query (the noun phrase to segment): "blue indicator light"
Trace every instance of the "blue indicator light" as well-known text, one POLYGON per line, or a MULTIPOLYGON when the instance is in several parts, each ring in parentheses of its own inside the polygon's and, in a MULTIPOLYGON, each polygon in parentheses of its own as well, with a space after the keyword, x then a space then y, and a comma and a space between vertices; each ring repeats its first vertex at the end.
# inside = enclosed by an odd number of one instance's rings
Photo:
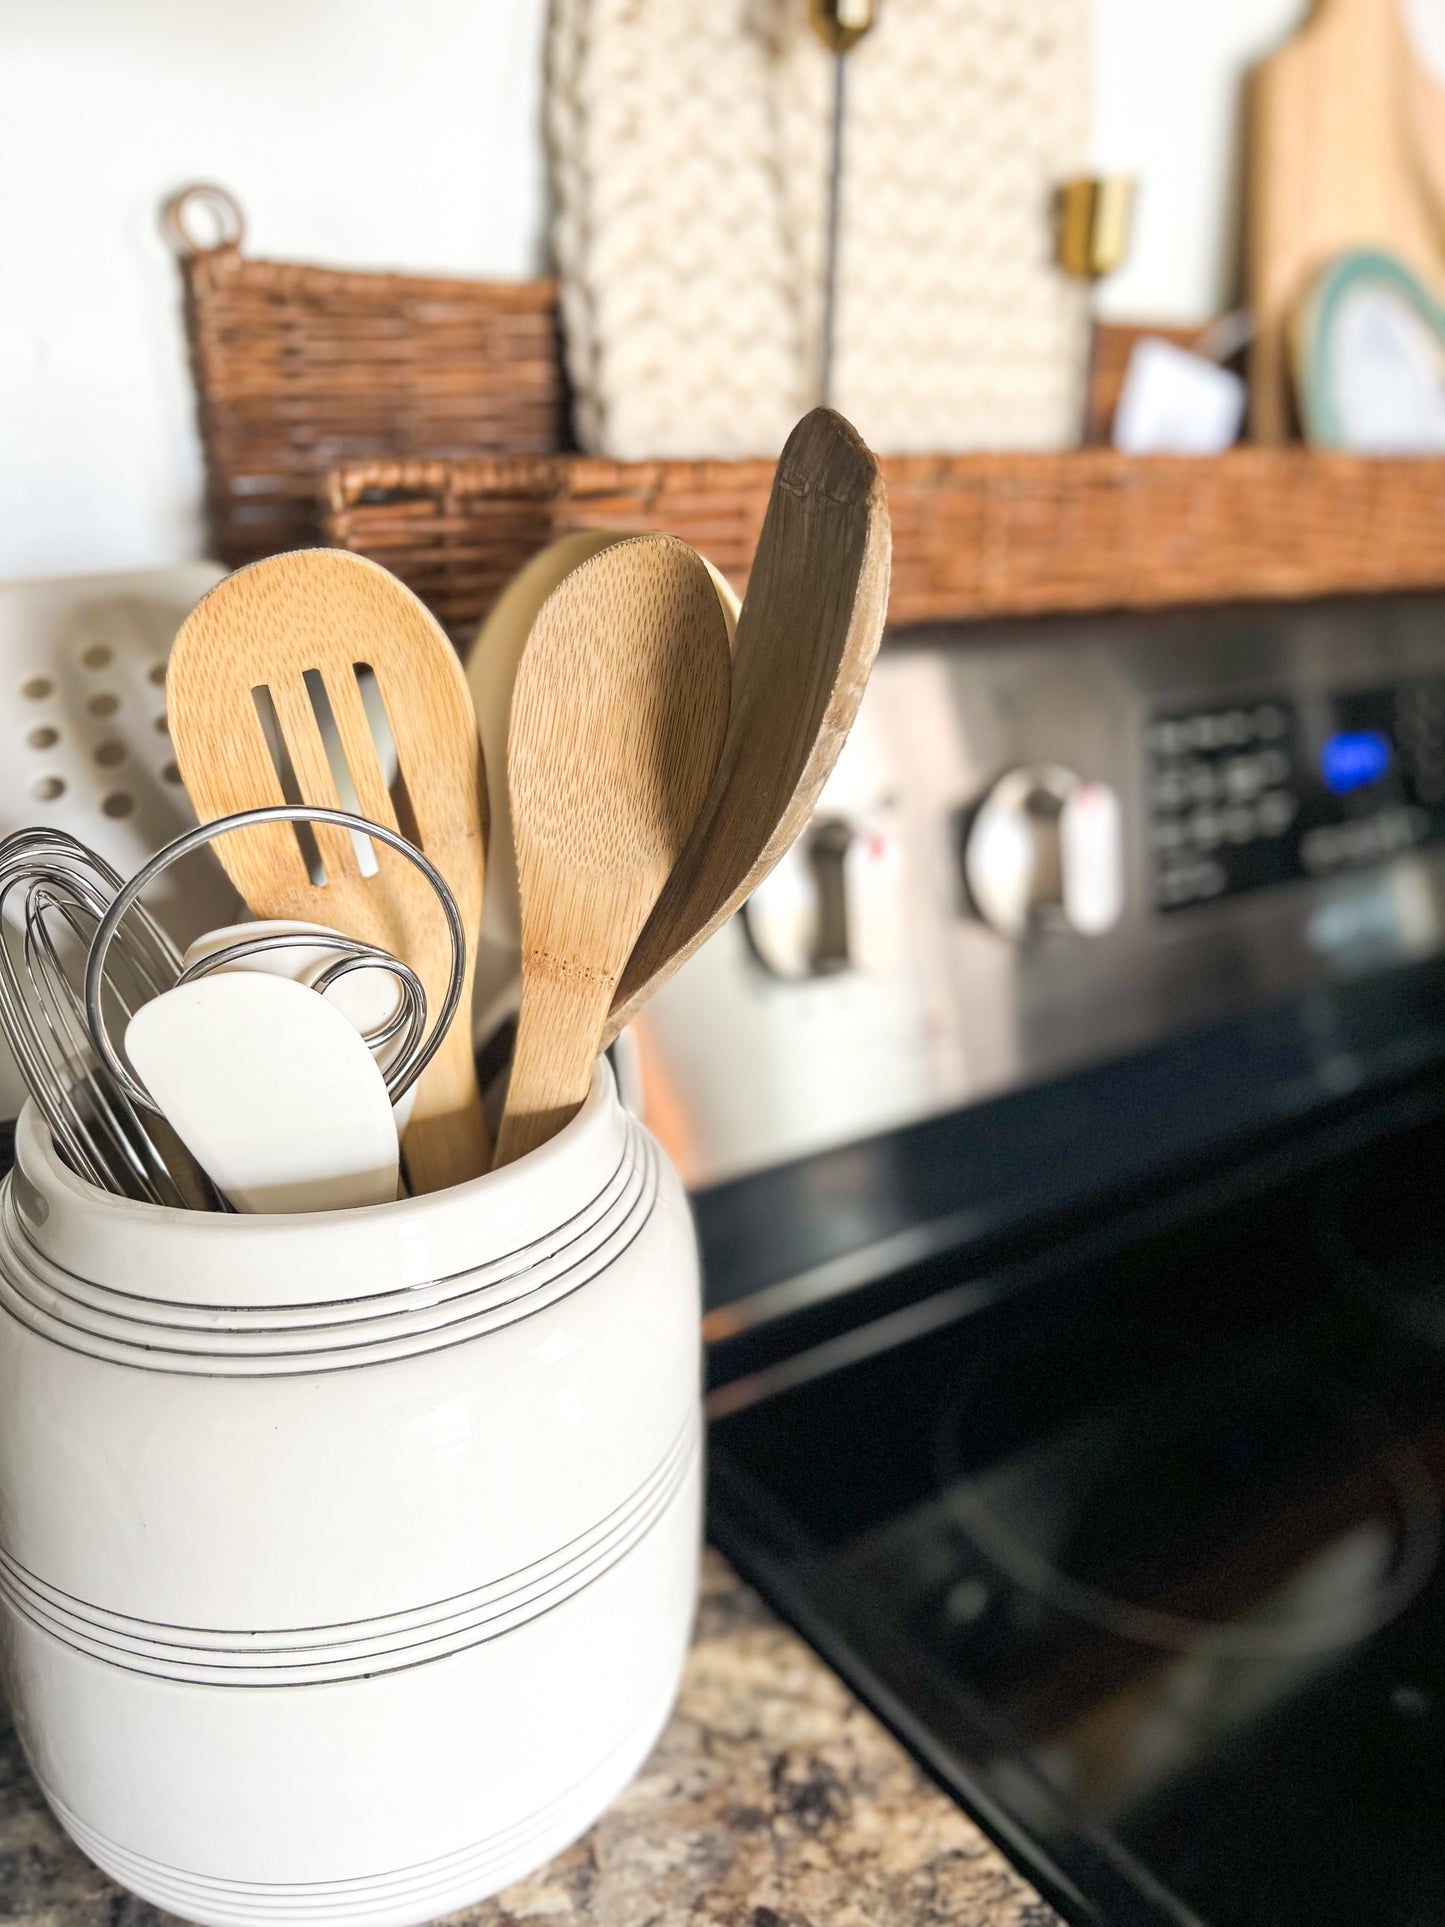
POLYGON ((1334 794, 1343 795, 1377 781, 1388 772, 1392 757, 1391 747, 1387 739, 1375 730, 1339 732, 1326 739, 1320 749, 1321 772, 1326 786, 1334 794))

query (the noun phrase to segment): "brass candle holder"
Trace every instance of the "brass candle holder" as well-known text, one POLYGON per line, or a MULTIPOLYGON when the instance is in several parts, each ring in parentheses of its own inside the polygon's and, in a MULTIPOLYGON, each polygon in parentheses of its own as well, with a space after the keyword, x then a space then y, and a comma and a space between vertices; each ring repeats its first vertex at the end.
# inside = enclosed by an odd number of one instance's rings
POLYGON ((1126 176, 1078 176, 1063 182, 1058 190, 1056 260, 1071 277, 1093 283, 1113 272, 1124 260, 1131 236, 1135 183, 1126 176))

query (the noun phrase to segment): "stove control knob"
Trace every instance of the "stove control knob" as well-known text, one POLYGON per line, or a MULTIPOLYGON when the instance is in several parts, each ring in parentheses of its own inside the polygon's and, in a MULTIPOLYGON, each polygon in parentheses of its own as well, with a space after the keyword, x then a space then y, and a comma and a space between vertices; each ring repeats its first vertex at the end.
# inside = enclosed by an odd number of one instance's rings
POLYGON ((963 853, 964 878, 971 903, 981 918, 1002 934, 1017 940, 1041 929, 1060 928, 1091 936, 1105 933, 1117 924, 1123 908, 1122 836, 1119 800, 1112 788, 1055 765, 1029 765, 1008 770, 986 794, 969 823, 963 853))
POLYGON ((889 974, 900 962, 902 915, 900 847, 896 835, 887 828, 832 817, 816 819, 749 898, 742 916, 754 952, 773 975, 797 981, 852 969, 867 974, 889 974))

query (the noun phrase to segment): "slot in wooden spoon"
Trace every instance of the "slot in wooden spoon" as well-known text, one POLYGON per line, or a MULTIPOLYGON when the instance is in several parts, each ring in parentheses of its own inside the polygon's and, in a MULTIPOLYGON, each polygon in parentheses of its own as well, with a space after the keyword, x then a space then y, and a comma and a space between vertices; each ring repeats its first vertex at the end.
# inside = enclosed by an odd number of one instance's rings
MULTIPOLYGON (((468 939, 466 979, 457 1017, 419 1085, 403 1148, 413 1191, 439 1190, 484 1172, 489 1159, 468 1023, 484 878, 486 794, 476 720, 463 671, 441 628, 414 595, 379 565, 340 550, 310 550, 274 556, 237 571, 203 598, 176 636, 167 677, 167 707, 179 770, 200 821, 287 800, 349 808, 412 839, 441 871, 456 897, 468 939), (410 820, 399 822, 365 708, 358 672, 370 668, 385 707, 410 820), (318 690, 324 691, 356 800, 342 802, 317 714, 318 690), (257 690, 268 691, 299 795, 287 798, 257 704, 257 690)), ((219 838, 214 850, 256 917, 319 922, 391 950, 418 971, 433 1012, 443 1001, 451 960, 443 915, 425 879, 397 853, 372 842, 375 874, 367 874, 349 833, 333 826, 313 826, 326 881, 313 882, 293 827, 277 823, 219 838)))
POLYGON ((637 937, 691 832, 714 775, 728 723, 730 675, 728 627, 707 567, 694 551, 672 537, 647 534, 607 549, 579 565, 547 597, 532 628, 516 675, 508 737, 508 780, 515 837, 522 945, 522 999, 515 1053, 497 1151, 497 1164, 507 1163, 550 1139, 585 1099, 612 996, 637 937))
POLYGON ((846 419, 823 407, 801 419, 783 448, 737 628, 730 723, 714 782, 694 828, 637 942, 619 984, 603 1038, 608 1043, 672 974, 743 902, 804 829, 853 721, 884 631, 892 541, 885 488, 877 460, 846 419))

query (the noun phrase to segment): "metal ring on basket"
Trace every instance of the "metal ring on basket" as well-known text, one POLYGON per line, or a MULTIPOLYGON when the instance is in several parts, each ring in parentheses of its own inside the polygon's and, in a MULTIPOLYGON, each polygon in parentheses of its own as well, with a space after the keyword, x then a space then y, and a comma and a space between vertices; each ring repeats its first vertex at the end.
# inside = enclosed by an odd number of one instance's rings
POLYGON ((244 239, 245 223, 239 203, 227 190, 214 183, 192 183, 171 196, 162 209, 163 232, 172 250, 183 257, 238 249, 244 239), (197 231, 193 221, 198 210, 203 210, 215 229, 214 239, 207 239, 197 231))
MULTIPOLYGON (((124 918, 152 882, 174 862, 222 835, 271 823, 317 822, 339 827, 379 842, 403 856, 423 875, 436 896, 446 921, 451 950, 451 967, 446 994, 425 1038, 410 1055, 404 1051, 386 1081, 393 1102, 415 1083, 435 1055, 458 1009, 465 975, 466 941, 459 908, 445 879, 425 855, 399 833, 351 812, 326 807, 282 804, 231 814, 183 833, 164 848, 120 888, 96 928, 88 956, 85 980, 85 1006, 88 1028, 98 1054, 128 1099, 155 1113, 160 1109, 120 1056, 106 1031, 102 1001, 106 956, 124 918)), ((405 990, 407 977, 422 989, 410 968, 377 947, 362 945, 338 933, 339 941, 331 946, 349 953, 319 975, 313 988, 322 991, 348 970, 370 967, 388 958, 405 990)), ((308 941, 319 946, 329 940, 313 934, 308 941)), ((423 1022, 426 996, 422 990, 423 1022)))

